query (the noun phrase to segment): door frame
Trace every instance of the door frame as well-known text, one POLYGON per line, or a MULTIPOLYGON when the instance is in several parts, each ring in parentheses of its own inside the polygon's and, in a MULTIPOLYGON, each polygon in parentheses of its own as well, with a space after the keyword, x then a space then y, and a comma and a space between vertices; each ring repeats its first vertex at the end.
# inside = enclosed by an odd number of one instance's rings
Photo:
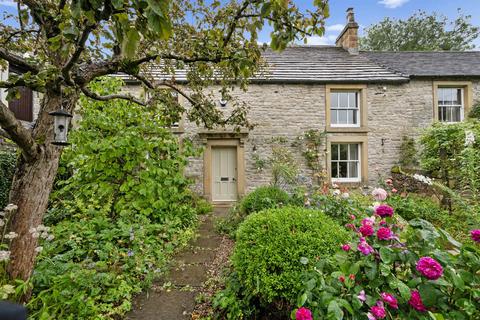
POLYGON ((203 182, 204 196, 207 200, 216 204, 227 203, 227 201, 212 201, 212 195, 212 147, 236 147, 237 163, 237 199, 241 198, 245 192, 245 149, 242 139, 238 138, 234 138, 232 139, 207 139, 204 154, 204 180, 203 182))

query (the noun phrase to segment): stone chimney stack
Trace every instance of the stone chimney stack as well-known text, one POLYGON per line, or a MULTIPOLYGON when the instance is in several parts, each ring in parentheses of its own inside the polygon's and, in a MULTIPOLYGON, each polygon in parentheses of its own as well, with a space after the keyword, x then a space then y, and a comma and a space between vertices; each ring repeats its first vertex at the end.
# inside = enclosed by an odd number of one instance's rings
POLYGON ((342 31, 336 40, 336 46, 341 47, 348 51, 351 54, 359 54, 358 35, 358 30, 359 26, 355 21, 354 12, 353 8, 347 8, 347 23, 342 31))

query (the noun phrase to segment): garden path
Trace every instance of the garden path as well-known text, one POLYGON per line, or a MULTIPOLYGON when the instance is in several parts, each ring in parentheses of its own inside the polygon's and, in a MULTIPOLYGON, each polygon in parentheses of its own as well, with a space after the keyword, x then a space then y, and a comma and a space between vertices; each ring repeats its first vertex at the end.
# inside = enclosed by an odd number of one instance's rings
POLYGON ((129 320, 170 320, 193 319, 192 315, 195 305, 195 297, 201 291, 203 283, 208 279, 208 266, 214 260, 220 249, 224 238, 215 231, 214 224, 215 217, 226 215, 228 208, 219 207, 214 209, 213 213, 201 217, 202 221, 198 230, 198 237, 192 241, 189 245, 175 256, 169 274, 155 284, 147 292, 140 295, 134 303, 133 310, 125 317, 129 320))

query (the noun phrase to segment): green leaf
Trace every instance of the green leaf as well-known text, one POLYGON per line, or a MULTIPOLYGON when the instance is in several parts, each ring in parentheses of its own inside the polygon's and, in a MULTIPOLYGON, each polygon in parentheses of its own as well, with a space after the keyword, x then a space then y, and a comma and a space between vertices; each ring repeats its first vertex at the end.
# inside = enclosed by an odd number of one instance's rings
POLYGON ((160 39, 162 40, 166 40, 167 39, 171 36, 172 32, 172 27, 170 23, 163 17, 159 15, 158 15, 152 11, 150 11, 148 15, 148 18, 149 26, 152 30, 158 34, 160 39))
POLYGON ((127 33, 123 43, 122 46, 122 50, 126 58, 131 58, 135 55, 139 40, 140 40, 140 36, 137 30, 133 28, 130 28, 127 33))
POLYGON ((430 317, 434 320, 445 320, 445 318, 443 317, 444 316, 438 313, 433 313, 429 311, 428 312, 430 317))
POLYGON ((308 297, 307 293, 306 292, 304 293, 299 297, 297 301, 297 305, 298 307, 302 307, 305 303, 308 297))
POLYGON ((411 298, 411 291, 409 287, 401 281, 397 279, 397 287, 403 299, 408 300, 411 298))
POLYGON ((329 303, 328 308, 328 315, 330 316, 334 316, 334 319, 341 320, 343 319, 344 313, 340 307, 336 300, 333 300, 329 303))
POLYGON ((393 251, 389 248, 385 247, 381 247, 380 250, 380 257, 383 262, 387 264, 389 264, 394 260, 395 256, 393 251))

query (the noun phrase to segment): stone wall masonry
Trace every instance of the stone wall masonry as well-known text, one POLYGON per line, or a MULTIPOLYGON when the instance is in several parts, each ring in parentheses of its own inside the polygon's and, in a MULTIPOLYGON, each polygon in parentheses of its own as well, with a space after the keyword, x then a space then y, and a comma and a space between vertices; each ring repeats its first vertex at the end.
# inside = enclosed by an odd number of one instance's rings
MULTIPOLYGON (((258 170, 256 158, 265 159, 271 156, 272 146, 272 139, 281 138, 286 141, 283 145, 294 155, 304 182, 311 182, 312 174, 299 147, 293 145, 308 129, 324 130, 326 125, 325 120, 325 84, 251 84, 246 92, 239 89, 233 92, 233 96, 244 103, 250 108, 247 118, 256 125, 249 133, 244 145, 245 150, 246 192, 250 191, 259 186, 269 184, 272 178, 268 168, 258 170)), ((384 178, 388 176, 392 167, 398 164, 401 143, 403 135, 418 138, 423 130, 433 122, 433 80, 413 80, 404 84, 368 84, 367 89, 368 119, 368 168, 369 184, 375 185, 379 178, 384 178)), ((203 194, 203 156, 191 158, 185 174, 194 180, 194 188, 198 193, 203 194)), ((191 138, 201 148, 203 143, 198 134, 206 129, 185 120, 178 136, 191 138)), ((473 98, 474 102, 480 102, 480 81, 472 79, 473 98)), ((128 85, 124 91, 141 97, 143 90, 139 85, 128 85)), ((232 108, 231 102, 224 109, 218 102, 218 108, 228 115, 232 108)), ((212 87, 211 91, 217 100, 220 100, 219 87, 212 87)), ((329 133, 329 135, 354 135, 358 133, 329 133)), ((180 98, 180 102, 188 108, 187 100, 180 98)), ((35 97, 37 109, 39 105, 39 97, 35 97)))

